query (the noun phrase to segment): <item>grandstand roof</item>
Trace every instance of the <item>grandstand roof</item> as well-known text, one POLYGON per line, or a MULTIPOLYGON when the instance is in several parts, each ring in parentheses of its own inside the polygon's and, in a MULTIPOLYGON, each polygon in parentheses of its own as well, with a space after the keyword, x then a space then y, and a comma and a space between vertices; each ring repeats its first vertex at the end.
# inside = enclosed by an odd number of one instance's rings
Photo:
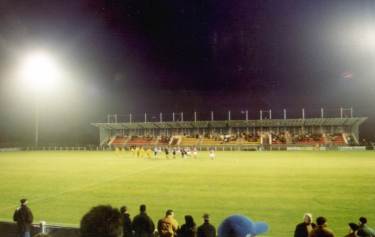
POLYGON ((301 119, 280 119, 252 120, 232 120, 210 121, 181 121, 175 122, 171 121, 161 122, 150 122, 106 123, 92 123, 92 125, 99 128, 110 129, 159 129, 184 128, 188 129, 195 128, 225 128, 230 127, 234 128, 241 127, 291 127, 314 126, 352 126, 359 125, 364 122, 368 118, 364 117, 354 117, 350 118, 313 118, 301 119))

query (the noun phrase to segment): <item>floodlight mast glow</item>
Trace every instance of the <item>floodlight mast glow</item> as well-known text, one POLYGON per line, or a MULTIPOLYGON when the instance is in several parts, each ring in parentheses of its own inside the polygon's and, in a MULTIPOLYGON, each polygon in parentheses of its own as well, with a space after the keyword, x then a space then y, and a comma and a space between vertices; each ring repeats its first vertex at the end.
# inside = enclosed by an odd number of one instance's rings
POLYGON ((41 91, 51 89, 56 86, 59 76, 58 70, 56 65, 51 57, 47 54, 43 52, 37 52, 27 56, 24 61, 21 70, 21 75, 24 80, 24 82, 34 90, 37 91, 41 91))
POLYGON ((41 96, 41 93, 45 92, 56 87, 59 80, 59 74, 58 69, 53 59, 49 55, 44 52, 34 52, 26 57, 22 65, 21 70, 21 77, 25 85, 26 85, 32 89, 34 93, 35 98, 35 146, 37 147, 39 143, 39 96, 41 96))

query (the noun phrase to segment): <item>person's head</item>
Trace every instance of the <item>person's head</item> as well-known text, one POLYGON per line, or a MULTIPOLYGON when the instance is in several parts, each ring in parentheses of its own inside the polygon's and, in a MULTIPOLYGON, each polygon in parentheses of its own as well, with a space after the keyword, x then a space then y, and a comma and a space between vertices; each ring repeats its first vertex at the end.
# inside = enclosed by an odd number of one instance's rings
POLYGON ((82 217, 80 224, 81 237, 120 237, 122 234, 122 230, 120 214, 119 210, 117 208, 113 208, 109 205, 100 205, 95 207, 94 207, 82 217))
POLYGON ((140 212, 143 212, 141 213, 146 212, 146 206, 147 205, 143 204, 141 205, 140 206, 140 212))
POLYGON ((268 224, 264 222, 254 222, 249 218, 245 216, 241 215, 233 215, 224 219, 218 228, 218 237, 246 237, 250 236, 253 237, 268 231, 268 224))
POLYGON ((184 219, 185 217, 185 224, 188 226, 192 226, 190 227, 195 226, 195 223, 193 217, 190 215, 185 215, 184 219))
POLYGON ((174 214, 173 210, 169 209, 166 211, 166 216, 174 216, 174 214))
POLYGON ((357 224, 353 223, 349 223, 348 225, 349 225, 351 232, 354 232, 358 230, 359 226, 357 224))
POLYGON ((28 200, 25 198, 24 198, 20 200, 20 203, 22 206, 26 206, 28 204, 28 200))
POLYGON ((120 209, 120 213, 126 213, 127 211, 127 207, 126 206, 122 206, 120 209))
POLYGON ((50 237, 52 236, 46 233, 39 233, 33 236, 34 237, 50 237))
POLYGON ((308 213, 305 213, 304 216, 304 223, 309 224, 312 222, 312 214, 308 213))
POLYGON ((204 220, 204 222, 209 222, 210 217, 209 214, 205 213, 206 214, 202 214, 204 215, 202 216, 204 220))
POLYGON ((316 224, 320 226, 324 225, 326 222, 327 221, 325 217, 320 216, 320 218, 319 216, 316 220, 317 223, 316 224))
POLYGON ((362 217, 359 218, 359 221, 361 225, 363 225, 367 223, 367 218, 362 216, 362 217))

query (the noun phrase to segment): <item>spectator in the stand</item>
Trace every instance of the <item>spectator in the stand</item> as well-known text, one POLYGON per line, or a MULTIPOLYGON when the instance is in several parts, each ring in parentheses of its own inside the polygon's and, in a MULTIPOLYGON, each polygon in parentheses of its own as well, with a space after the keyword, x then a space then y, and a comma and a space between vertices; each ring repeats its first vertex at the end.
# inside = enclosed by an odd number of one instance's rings
POLYGON ((147 215, 146 210, 146 205, 142 204, 140 207, 140 214, 134 217, 132 224, 132 228, 134 232, 134 236, 137 237, 152 237, 155 229, 155 227, 154 223, 151 218, 147 215))
POLYGON ((109 205, 100 205, 95 207, 94 207, 87 213, 82 217, 80 224, 80 233, 81 233, 80 237, 121 237, 122 233, 121 216, 119 211, 117 208, 113 208, 109 205))
POLYGON ((312 222, 312 215, 309 213, 305 213, 304 215, 303 222, 298 224, 295 229, 294 236, 295 237, 308 237, 310 232, 317 226, 313 223, 312 222))
POLYGON ((121 218, 123 229, 123 237, 132 237, 132 230, 130 214, 129 214, 126 206, 122 206, 120 209, 121 218))
POLYGON ((13 215, 13 219, 16 223, 17 221, 18 232, 18 236, 21 237, 30 237, 31 223, 32 225, 33 219, 33 215, 31 210, 27 205, 29 200, 25 199, 21 199, 20 202, 20 207, 18 207, 15 211, 13 215))
POLYGON ((367 218, 365 217, 360 217, 359 220, 359 226, 358 230, 357 235, 361 237, 375 237, 375 232, 372 228, 368 227, 367 222, 367 218))
POLYGON ((357 237, 357 234, 356 234, 359 227, 357 224, 353 223, 349 223, 348 226, 349 224, 349 233, 344 237, 357 237))
POLYGON ((178 237, 196 237, 197 233, 196 225, 192 216, 190 215, 186 215, 185 218, 185 222, 178 231, 178 237))
POLYGON ((160 237, 172 237, 176 236, 178 228, 178 223, 175 219, 173 210, 170 209, 166 211, 165 217, 159 220, 158 223, 157 227, 158 231, 160 237))
POLYGON ((203 215, 204 223, 198 227, 197 232, 197 237, 216 237, 216 231, 215 227, 211 224, 209 222, 209 218, 210 220, 209 214, 205 214, 203 215))
POLYGON ((316 220, 317 227, 311 231, 309 237, 334 237, 334 235, 333 231, 327 228, 327 224, 326 223, 327 221, 325 217, 318 217, 316 220))

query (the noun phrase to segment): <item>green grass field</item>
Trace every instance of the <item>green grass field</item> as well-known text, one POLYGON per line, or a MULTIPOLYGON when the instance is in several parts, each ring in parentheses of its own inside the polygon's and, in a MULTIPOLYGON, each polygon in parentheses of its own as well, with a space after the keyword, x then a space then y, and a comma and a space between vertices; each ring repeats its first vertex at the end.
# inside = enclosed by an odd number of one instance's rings
POLYGON ((347 222, 357 222, 359 215, 367 216, 370 226, 375 226, 375 152, 217 152, 217 160, 209 160, 207 152, 200 152, 198 160, 145 160, 131 157, 130 151, 119 156, 114 152, 0 152, 0 219, 10 221, 20 198, 27 197, 34 213, 35 221, 45 220, 49 223, 78 226, 81 217, 90 207, 100 204, 110 204, 117 207, 128 205, 132 217, 138 213, 138 205, 145 203, 148 207, 148 212, 155 222, 162 217, 167 208, 173 209, 180 224, 183 224, 184 215, 191 214, 199 225, 202 221, 201 215, 205 212, 211 213, 213 223, 217 226, 224 217, 237 213, 246 215, 256 220, 269 222, 270 230, 265 236, 280 237, 292 237, 295 225, 301 221, 304 212, 311 212, 315 219, 319 214, 327 217, 329 226, 333 229, 337 236, 343 236, 348 231, 347 222))

